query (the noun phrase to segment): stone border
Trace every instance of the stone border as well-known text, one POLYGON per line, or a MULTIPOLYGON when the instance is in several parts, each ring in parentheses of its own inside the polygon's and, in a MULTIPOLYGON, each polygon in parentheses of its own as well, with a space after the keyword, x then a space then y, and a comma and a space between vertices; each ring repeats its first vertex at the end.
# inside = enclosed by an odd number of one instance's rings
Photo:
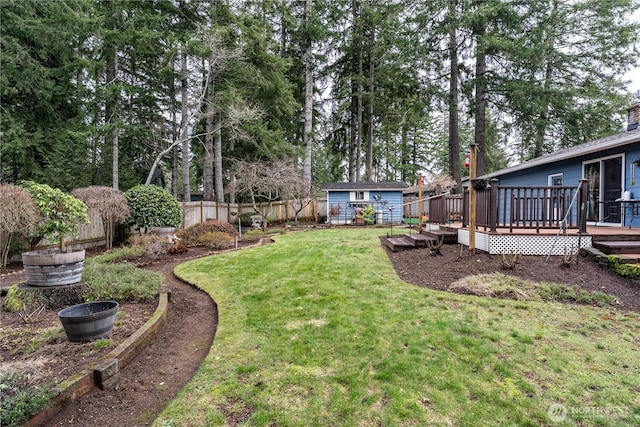
POLYGON ((50 399, 50 407, 40 412, 28 420, 25 426, 32 427, 43 424, 52 418, 67 405, 75 401, 92 390, 95 386, 103 389, 117 382, 119 370, 127 366, 141 352, 154 341, 160 330, 166 322, 168 315, 168 304, 171 294, 166 290, 161 290, 159 294, 159 303, 154 313, 146 323, 109 353, 99 362, 94 365, 90 365, 79 373, 56 385, 57 395, 50 399))

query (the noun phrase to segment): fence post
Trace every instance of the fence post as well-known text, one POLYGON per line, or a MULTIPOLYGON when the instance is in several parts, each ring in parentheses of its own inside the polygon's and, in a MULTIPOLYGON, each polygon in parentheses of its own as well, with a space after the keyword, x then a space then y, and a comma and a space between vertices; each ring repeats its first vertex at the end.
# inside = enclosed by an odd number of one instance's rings
POLYGON ((489 210, 489 214, 490 232, 496 232, 497 227, 498 215, 498 201, 499 196, 498 189, 498 184, 499 180, 497 178, 493 178, 490 182, 490 191, 489 210))

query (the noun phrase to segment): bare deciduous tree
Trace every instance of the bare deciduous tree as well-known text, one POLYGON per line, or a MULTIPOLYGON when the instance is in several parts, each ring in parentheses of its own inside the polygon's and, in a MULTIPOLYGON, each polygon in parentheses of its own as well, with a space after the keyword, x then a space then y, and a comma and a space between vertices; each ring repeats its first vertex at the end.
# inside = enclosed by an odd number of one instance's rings
POLYGON ((268 215, 272 212, 273 202, 280 200, 286 200, 296 194, 301 195, 305 187, 305 183, 300 173, 293 164, 282 160, 276 161, 255 161, 251 162, 241 161, 236 162, 233 169, 233 173, 236 177, 236 188, 237 192, 247 198, 253 206, 254 211, 262 216, 262 228, 266 231, 268 215))
POLYGON ((27 234, 40 220, 40 215, 35 203, 28 191, 20 187, 10 184, 0 184, 0 270, 4 270, 6 267, 9 248, 12 237, 16 234, 27 234))
POLYGON ((116 225, 130 217, 130 210, 125 197, 121 192, 112 188, 103 186, 91 186, 73 190, 71 195, 85 202, 89 210, 97 211, 102 220, 106 243, 106 249, 111 250, 113 245, 113 241, 116 225))

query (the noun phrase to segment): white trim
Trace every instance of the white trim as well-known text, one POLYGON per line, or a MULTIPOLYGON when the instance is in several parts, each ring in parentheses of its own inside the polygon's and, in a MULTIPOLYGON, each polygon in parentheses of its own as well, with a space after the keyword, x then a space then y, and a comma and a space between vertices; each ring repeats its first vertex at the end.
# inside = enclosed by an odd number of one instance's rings
MULTIPOLYGON (((553 178, 561 177, 564 184, 564 173, 562 172, 558 173, 550 174, 548 176, 548 186, 553 186, 553 178)), ((562 183, 561 185, 563 185, 562 183)))

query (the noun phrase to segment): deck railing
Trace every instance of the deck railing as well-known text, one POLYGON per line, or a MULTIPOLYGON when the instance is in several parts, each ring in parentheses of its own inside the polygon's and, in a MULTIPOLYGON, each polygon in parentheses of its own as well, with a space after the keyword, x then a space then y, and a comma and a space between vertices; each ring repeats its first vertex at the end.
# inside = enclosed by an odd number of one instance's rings
POLYGON ((441 195, 426 197, 421 200, 416 197, 405 197, 403 205, 403 218, 417 218, 420 214, 428 219, 428 222, 443 224, 455 220, 459 220, 462 218, 463 206, 463 196, 460 194, 441 194, 441 195))
MULTIPOLYGON (((503 186, 497 185, 497 180, 493 180, 486 183, 486 188, 480 191, 476 191, 476 227, 495 232, 499 228, 507 228, 511 232, 515 229, 557 229, 561 228, 586 230, 586 216, 587 186, 585 180, 581 180, 579 185, 574 187, 566 186, 503 186)), ((463 226, 469 226, 469 191, 467 188, 464 193, 463 226)))

